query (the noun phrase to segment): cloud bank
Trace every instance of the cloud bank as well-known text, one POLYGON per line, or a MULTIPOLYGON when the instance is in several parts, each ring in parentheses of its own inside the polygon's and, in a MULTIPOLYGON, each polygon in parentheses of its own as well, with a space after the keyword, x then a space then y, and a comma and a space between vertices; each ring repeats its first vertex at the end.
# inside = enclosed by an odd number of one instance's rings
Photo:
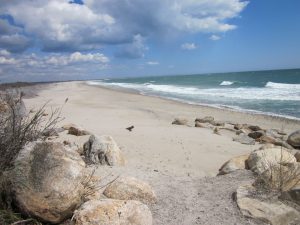
MULTIPOLYGON (((98 52, 99 55, 87 55, 75 56, 86 62, 95 57, 101 65, 106 63, 101 57, 108 58, 100 52, 106 48, 115 47, 114 56, 122 58, 143 58, 148 51, 147 42, 155 38, 166 37, 173 34, 215 34, 227 32, 236 29, 236 25, 229 23, 230 19, 238 17, 249 2, 241 0, 218 0, 214 1, 208 0, 82 0, 82 4, 77 4, 68 0, 12 0, 0 2, 0 49, 13 53, 20 53, 34 49, 44 54, 61 53, 60 63, 64 65, 72 62, 70 58, 66 59, 66 54, 71 54, 75 52, 98 52)), ((1 63, 9 60, 2 58, 1 63)), ((28 57, 25 52, 24 58, 28 57)))

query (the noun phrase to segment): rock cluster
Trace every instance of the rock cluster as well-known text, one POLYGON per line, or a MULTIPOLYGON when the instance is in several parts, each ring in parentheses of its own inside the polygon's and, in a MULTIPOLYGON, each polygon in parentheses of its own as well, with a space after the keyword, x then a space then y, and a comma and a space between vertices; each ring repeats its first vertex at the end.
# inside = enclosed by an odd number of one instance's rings
MULTIPOLYGON (((87 166, 86 162, 92 166, 95 164, 103 166, 124 166, 125 160, 122 152, 112 137, 91 135, 89 139, 82 148, 82 157, 79 153, 78 146, 66 141, 62 143, 49 141, 37 141, 27 144, 20 152, 14 163, 14 169, 9 172, 9 191, 14 203, 22 214, 36 218, 45 223, 58 224, 72 217, 75 225, 103 224, 134 225, 152 225, 152 215, 147 204, 154 204, 157 200, 156 196, 150 185, 142 181, 132 177, 120 177, 108 185, 104 191, 98 188, 101 179, 94 176, 91 172, 93 169, 87 166)), ((52 129, 45 131, 45 137, 58 136, 62 129, 52 129)), ((69 131, 78 126, 71 124, 63 127, 69 131)), ((80 132, 75 134, 76 136, 83 134, 80 128, 80 132)), ((98 167, 99 170, 104 167, 98 167)))
MULTIPOLYGON (((300 148, 300 130, 295 132, 291 134, 287 137, 285 132, 275 129, 264 129, 257 125, 241 124, 219 121, 215 120, 215 118, 211 116, 207 116, 202 118, 195 118, 195 127, 202 128, 207 128, 212 129, 214 133, 219 134, 223 133, 220 131, 225 130, 229 131, 233 134, 232 140, 239 143, 247 145, 255 145, 256 143, 265 144, 273 144, 277 146, 281 146, 289 149, 300 148)), ((186 125, 188 120, 186 119, 175 119, 172 124, 186 125)))
POLYGON ((255 150, 248 155, 246 155, 235 157, 225 163, 220 169, 218 175, 222 175, 230 173, 236 170, 244 169, 248 169, 252 171, 256 174, 257 178, 254 184, 243 185, 239 187, 235 194, 235 199, 240 210, 244 216, 253 218, 274 225, 281 225, 288 224, 296 220, 300 221, 300 213, 296 209, 300 207, 293 208, 290 204, 286 205, 281 199, 288 200, 300 205, 300 164, 290 150, 282 147, 271 145, 267 145, 259 149, 255 150))

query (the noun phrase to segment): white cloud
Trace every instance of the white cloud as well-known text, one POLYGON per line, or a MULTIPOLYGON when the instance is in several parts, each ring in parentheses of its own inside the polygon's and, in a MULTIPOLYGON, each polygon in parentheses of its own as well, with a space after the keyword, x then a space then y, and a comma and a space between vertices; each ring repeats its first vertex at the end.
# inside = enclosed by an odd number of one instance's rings
POLYGON ((133 40, 131 44, 127 44, 121 47, 121 48, 116 54, 117 57, 130 58, 143 58, 145 54, 145 53, 148 49, 148 48, 145 44, 145 38, 143 38, 140 34, 133 36, 133 40))
POLYGON ((185 43, 181 45, 181 49, 186 50, 194 50, 198 48, 198 46, 194 43, 185 43))
POLYGON ((159 65, 159 62, 155 61, 148 61, 147 64, 151 66, 159 65))
POLYGON ((75 52, 69 55, 60 55, 56 56, 56 55, 49 57, 48 56, 45 60, 46 63, 54 65, 68 65, 74 63, 96 63, 105 64, 109 62, 109 58, 104 55, 100 53, 96 53, 92 54, 93 53, 83 54, 79 52, 75 52))
POLYGON ((9 57, 0 56, 0 63, 2 71, 2 77, 6 76, 9 81, 16 79, 15 81, 21 80, 59 80, 66 77, 70 76, 76 79, 76 75, 78 77, 83 77, 92 74, 98 74, 102 70, 108 68, 109 58, 101 53, 88 53, 86 54, 78 52, 75 52, 71 54, 48 54, 42 57, 42 56, 34 54, 15 54, 9 57))
POLYGON ((3 49, 1 50, 0 51, 0 56, 10 56, 11 53, 8 51, 4 49, 3 49))
POLYGON ((3 56, 0 56, 0 64, 15 64, 18 62, 13 58, 7 58, 3 56))
MULTIPOLYGON (((25 0, 20 1, 12 0, 0 6, 0 12, 11 15, 17 23, 23 25, 26 33, 37 38, 38 42, 42 44, 43 49, 47 51, 70 51, 79 50, 98 49, 107 44, 127 44, 136 42, 134 36, 139 35, 144 38, 153 36, 158 37, 162 35, 167 36, 170 32, 205 33, 216 33, 229 31, 237 27, 227 21, 232 18, 237 17, 249 2, 240 0, 218 0, 214 1, 208 0, 133 0, 129 1, 111 0, 85 0, 83 5, 77 4, 70 4, 68 0, 35 0, 37 1, 25 0)), ((22 29, 18 27, 13 29, 22 29)))
POLYGON ((221 37, 217 35, 211 35, 210 38, 210 40, 216 41, 221 39, 221 37))

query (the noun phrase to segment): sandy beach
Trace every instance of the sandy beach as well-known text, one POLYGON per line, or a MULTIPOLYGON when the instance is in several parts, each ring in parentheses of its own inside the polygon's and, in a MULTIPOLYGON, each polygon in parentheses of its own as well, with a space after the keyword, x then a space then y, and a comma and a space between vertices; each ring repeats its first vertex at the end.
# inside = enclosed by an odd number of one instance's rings
MULTIPOLYGON (((251 176, 247 171, 219 177, 215 177, 221 165, 232 157, 245 154, 259 148, 259 144, 251 145, 245 145, 232 141, 232 135, 230 131, 222 130, 220 135, 214 134, 211 129, 194 127, 194 121, 196 117, 212 116, 217 120, 235 123, 243 123, 258 125, 266 129, 273 128, 283 130, 288 133, 299 128, 300 122, 285 119, 259 115, 254 115, 200 106, 185 104, 155 97, 151 97, 119 90, 113 90, 95 86, 90 86, 82 82, 66 82, 43 85, 39 88, 38 96, 24 100, 28 110, 37 108, 49 101, 47 108, 48 113, 52 108, 63 107, 62 116, 66 118, 59 124, 74 123, 97 135, 111 135, 124 153, 126 160, 126 166, 121 168, 98 167, 97 174, 130 175, 149 182, 157 194, 158 198, 158 203, 150 207, 152 211, 155 224, 185 225, 198 224, 259 224, 242 217, 231 197, 233 191, 240 184, 249 180, 251 176), (171 125, 174 118, 186 118, 189 122, 188 126, 171 125), (132 125, 135 127, 131 133, 126 128, 132 125), (68 101, 64 104, 66 97, 68 101)), ((77 137, 63 133, 57 140, 61 141, 66 140, 81 145, 87 140, 88 136, 77 137)))

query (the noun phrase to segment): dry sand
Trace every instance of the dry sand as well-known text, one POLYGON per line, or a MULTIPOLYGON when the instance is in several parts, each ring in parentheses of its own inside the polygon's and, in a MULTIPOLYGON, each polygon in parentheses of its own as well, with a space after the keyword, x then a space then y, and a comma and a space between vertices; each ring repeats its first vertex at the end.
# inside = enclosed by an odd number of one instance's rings
MULTIPOLYGON (((240 224, 258 224, 253 221, 249 221, 241 216, 235 204, 230 197, 239 184, 246 182, 252 177, 247 171, 219 177, 214 177, 223 163, 233 157, 247 153, 259 147, 258 145, 251 146, 233 142, 230 132, 224 132, 220 135, 213 134, 212 130, 193 127, 195 117, 213 116, 218 120, 259 125, 265 128, 274 128, 283 129, 288 133, 300 127, 300 122, 259 115, 253 115, 206 107, 190 105, 154 97, 143 96, 138 94, 92 86, 89 86, 82 82, 68 82, 41 86, 37 97, 24 100, 28 109, 37 108, 49 100, 48 109, 62 106, 67 97, 68 101, 63 107, 62 115, 66 118, 61 124, 74 123, 97 135, 111 135, 119 145, 124 153, 128 164, 123 168, 99 167, 98 174, 131 175, 149 182, 157 193, 159 200, 157 204, 151 206, 154 219, 154 225, 184 225, 203 224, 214 225, 223 224, 227 225, 240 224), (188 118, 190 126, 180 126, 170 124, 177 117, 188 118), (125 128, 132 125, 136 126, 131 133, 125 128)), ((75 141, 80 144, 87 140, 88 136, 80 137, 64 134, 57 140, 75 141)))

